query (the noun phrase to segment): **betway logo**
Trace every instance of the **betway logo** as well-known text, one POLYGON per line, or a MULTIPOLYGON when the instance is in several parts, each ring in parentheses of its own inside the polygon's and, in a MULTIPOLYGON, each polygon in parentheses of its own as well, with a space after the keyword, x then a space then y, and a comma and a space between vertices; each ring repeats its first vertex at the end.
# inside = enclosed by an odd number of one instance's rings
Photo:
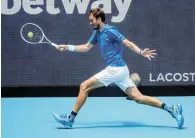
POLYGON ((17 13, 20 11, 21 7, 23 8, 25 12, 31 15, 35 15, 40 14, 44 10, 40 7, 44 5, 46 6, 46 10, 48 13, 53 15, 58 14, 62 11, 60 10, 65 10, 66 14, 73 14, 74 11, 77 7, 79 15, 80 14, 86 14, 87 8, 95 8, 100 6, 100 5, 104 7, 102 8, 106 14, 112 14, 112 10, 111 12, 112 6, 112 2, 114 2, 118 11, 118 15, 114 16, 112 16, 111 21, 114 22, 119 22, 123 21, 127 13, 130 6, 132 0, 98 0, 94 1, 90 6, 89 4, 90 0, 46 0, 46 4, 44 4, 44 0, 13 0, 13 6, 8 8, 8 1, 10 2, 11 0, 1 0, 1 5, 2 3, 1 10, 2 14, 8 15, 12 15, 17 13), (64 9, 60 9, 59 7, 55 7, 55 2, 58 1, 62 2, 64 9))

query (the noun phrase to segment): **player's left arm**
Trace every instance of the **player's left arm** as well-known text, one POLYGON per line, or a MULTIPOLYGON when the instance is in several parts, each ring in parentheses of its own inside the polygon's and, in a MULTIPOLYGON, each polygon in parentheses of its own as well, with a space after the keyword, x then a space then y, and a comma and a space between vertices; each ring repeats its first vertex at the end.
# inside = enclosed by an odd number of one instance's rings
POLYGON ((122 43, 135 52, 149 59, 150 61, 152 57, 153 59, 155 55, 158 55, 154 52, 157 50, 150 50, 147 48, 143 50, 142 50, 132 42, 127 39, 116 29, 110 29, 108 32, 109 37, 114 40, 119 42, 122 43))
POLYGON ((142 50, 135 44, 127 39, 125 39, 122 41, 124 45, 125 45, 132 50, 137 53, 149 59, 150 61, 152 57, 153 59, 155 55, 156 55, 158 54, 154 52, 157 50, 151 50, 147 48, 146 48, 143 50, 142 50))

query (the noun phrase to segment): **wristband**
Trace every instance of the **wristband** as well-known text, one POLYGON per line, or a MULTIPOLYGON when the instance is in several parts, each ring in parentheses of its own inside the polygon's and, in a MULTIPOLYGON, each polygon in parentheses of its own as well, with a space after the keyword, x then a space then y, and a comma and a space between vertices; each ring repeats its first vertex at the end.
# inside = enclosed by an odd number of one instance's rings
POLYGON ((72 53, 75 49, 75 46, 73 45, 67 45, 68 47, 68 51, 72 51, 72 53))
POLYGON ((140 50, 140 55, 142 55, 142 50, 140 50))

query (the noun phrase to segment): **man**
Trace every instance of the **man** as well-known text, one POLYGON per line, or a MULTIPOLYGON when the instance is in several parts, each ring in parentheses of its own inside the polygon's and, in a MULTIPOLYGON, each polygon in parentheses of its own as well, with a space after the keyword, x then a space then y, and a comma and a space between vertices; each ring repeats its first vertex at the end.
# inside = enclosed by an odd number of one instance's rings
POLYGON ((57 122, 64 125, 67 128, 71 128, 74 122, 74 120, 82 106, 83 106, 87 98, 90 91, 96 88, 111 85, 109 84, 114 83, 119 87, 130 97, 138 103, 147 105, 163 109, 171 114, 173 118, 175 118, 178 124, 178 127, 181 128, 184 123, 184 118, 182 114, 182 105, 176 105, 170 106, 162 102, 155 98, 143 95, 137 88, 129 76, 129 72, 128 68, 126 64, 122 58, 122 47, 121 49, 122 44, 126 46, 138 54, 150 60, 156 55, 155 50, 151 50, 147 49, 142 50, 135 45, 135 44, 124 37, 116 28, 105 23, 105 16, 104 11, 99 8, 95 8, 90 11, 89 15, 89 19, 90 23, 94 29, 92 36, 86 44, 74 46, 75 45, 61 45, 56 47, 58 50, 63 51, 86 52, 88 52, 97 42, 100 47, 102 56, 103 56, 107 66, 105 69, 98 73, 82 83, 81 83, 78 97, 72 111, 69 115, 60 115, 56 113, 52 114, 57 122))

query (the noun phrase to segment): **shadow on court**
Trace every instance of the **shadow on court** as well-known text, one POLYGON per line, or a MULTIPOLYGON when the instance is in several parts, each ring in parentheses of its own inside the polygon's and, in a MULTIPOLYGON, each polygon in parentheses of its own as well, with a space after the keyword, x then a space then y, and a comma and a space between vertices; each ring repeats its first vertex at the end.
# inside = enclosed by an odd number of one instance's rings
MULTIPOLYGON (((153 128, 166 129, 164 128, 169 129, 178 129, 178 127, 158 125, 151 125, 138 122, 128 121, 117 121, 113 122, 107 122, 91 123, 75 123, 79 125, 78 127, 76 126, 72 128, 75 129, 81 129, 96 128, 120 128, 127 127, 132 128, 130 127, 134 128, 138 127, 149 128, 153 128)), ((56 127, 56 129, 65 129, 67 128, 61 127, 56 127)), ((182 129, 187 129, 187 127, 183 127, 182 129)))

